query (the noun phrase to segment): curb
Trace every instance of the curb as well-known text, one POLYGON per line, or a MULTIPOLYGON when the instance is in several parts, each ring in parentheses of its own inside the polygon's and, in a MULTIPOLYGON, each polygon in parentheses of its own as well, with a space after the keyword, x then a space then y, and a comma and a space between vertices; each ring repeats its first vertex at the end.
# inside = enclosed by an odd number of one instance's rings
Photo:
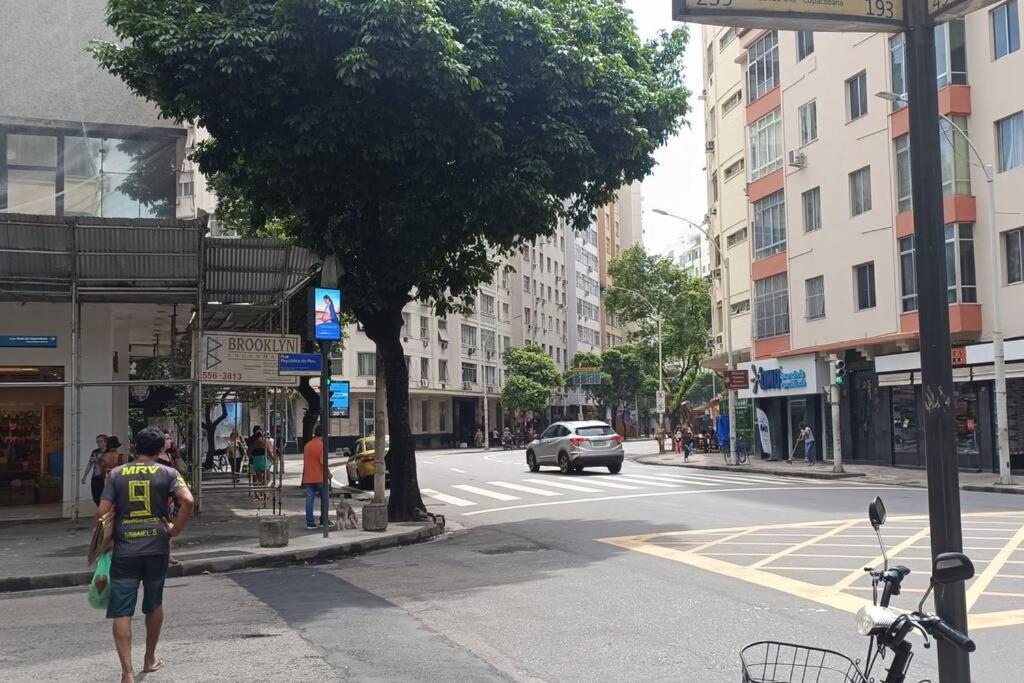
POLYGON ((705 470, 752 473, 771 476, 809 478, 826 480, 855 478, 866 477, 863 472, 846 472, 838 473, 830 471, 816 471, 807 469, 796 469, 789 471, 773 470, 769 471, 762 468, 741 465, 735 466, 686 463, 669 463, 651 460, 654 456, 641 456, 635 460, 641 464, 667 466, 705 470))
POLYGON ((962 490, 966 491, 1011 494, 1024 494, 1024 487, 1009 486, 1001 485, 988 485, 966 484, 961 486, 962 490))
MULTIPOLYGON (((183 557, 180 565, 168 567, 167 578, 227 572, 250 568, 277 567, 349 557, 374 551, 413 544, 432 539, 445 531, 442 524, 433 523, 398 534, 354 542, 340 543, 321 548, 297 550, 282 549, 273 553, 239 555, 212 559, 191 561, 183 557)), ((18 577, 0 577, 0 593, 17 592, 88 585, 93 575, 92 569, 74 572, 68 572, 18 577)))

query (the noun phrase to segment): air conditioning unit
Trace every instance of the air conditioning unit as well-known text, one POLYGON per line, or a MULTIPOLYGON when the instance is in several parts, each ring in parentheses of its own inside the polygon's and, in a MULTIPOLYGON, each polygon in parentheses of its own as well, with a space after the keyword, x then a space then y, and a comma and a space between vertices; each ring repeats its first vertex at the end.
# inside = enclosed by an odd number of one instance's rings
POLYGON ((448 342, 444 340, 441 340, 441 348, 443 349, 447 349, 448 345, 448 342))
POLYGON ((806 166, 806 158, 804 153, 793 150, 788 151, 788 165, 792 167, 803 168, 806 166))
POLYGON ((368 386, 374 386, 375 384, 375 378, 369 378, 366 380, 368 386))
POLYGON ((749 196, 749 182, 748 184, 744 186, 744 194, 745 196, 749 196))
POLYGON ((477 348, 473 347, 468 347, 467 350, 467 354, 471 356, 475 354, 477 348))
POLYGON ((469 390, 471 387, 472 383, 468 381, 463 381, 462 386, 463 390, 469 390))
POLYGON ((424 378, 420 380, 420 386, 423 387, 429 387, 429 380, 424 378))
POLYGON ((705 151, 711 153, 709 152, 714 152, 715 148, 715 142, 713 141, 707 141, 705 145, 705 151))
POLYGON ((427 337, 423 337, 421 341, 424 348, 430 347, 429 346, 429 338, 427 337))
POLYGON ((494 357, 495 353, 493 350, 490 350, 486 351, 486 357, 489 358, 489 359, 494 357))

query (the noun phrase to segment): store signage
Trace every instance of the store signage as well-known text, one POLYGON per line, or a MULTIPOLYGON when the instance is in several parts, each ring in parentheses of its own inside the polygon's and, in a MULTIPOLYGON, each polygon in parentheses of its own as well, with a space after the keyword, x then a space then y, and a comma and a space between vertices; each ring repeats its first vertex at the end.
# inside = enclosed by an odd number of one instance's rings
POLYGON ((342 333, 338 310, 341 304, 341 291, 337 289, 315 288, 312 291, 312 301, 310 309, 312 313, 312 339, 319 341, 341 341, 342 333))
POLYGON ((757 394, 760 389, 767 390, 775 390, 799 388, 805 388, 807 384, 807 376, 805 371, 797 370, 790 372, 785 372, 781 369, 769 369, 752 364, 751 368, 752 372, 750 383, 753 393, 757 394))
POLYGON ((346 380, 340 381, 332 381, 330 388, 330 413, 332 418, 348 418, 350 415, 350 382, 346 380))
POLYGON ((755 28, 806 29, 829 31, 876 31, 884 29, 901 30, 905 27, 903 0, 673 0, 673 20, 693 23, 755 28))
POLYGON ((278 358, 278 372, 282 375, 305 376, 320 376, 322 369, 322 354, 313 354, 301 353, 299 354, 281 354, 278 358))
POLYGON ((297 354, 300 350, 300 336, 294 335, 236 333, 204 333, 201 341, 200 362, 200 378, 203 383, 237 386, 298 386, 298 377, 279 374, 279 357, 283 354, 297 354))
POLYGON ((965 346, 954 346, 951 350, 951 361, 953 367, 962 367, 967 365, 967 351, 965 346))
POLYGON ((34 336, 26 335, 4 336, 0 335, 0 348, 56 348, 57 344, 57 336, 34 336))
POLYGON ((750 384, 749 374, 748 370, 726 370, 724 374, 725 390, 742 390, 747 388, 750 384))
POLYGON ((747 384, 737 392, 740 398, 763 398, 787 395, 802 395, 815 392, 829 375, 827 364, 812 354, 806 354, 776 359, 769 358, 741 364, 741 369, 749 372, 747 384))

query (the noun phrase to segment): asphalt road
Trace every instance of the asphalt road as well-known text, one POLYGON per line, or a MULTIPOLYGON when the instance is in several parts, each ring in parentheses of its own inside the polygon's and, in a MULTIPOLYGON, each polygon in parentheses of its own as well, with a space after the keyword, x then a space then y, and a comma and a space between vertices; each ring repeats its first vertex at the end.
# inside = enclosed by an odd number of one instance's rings
MULTIPOLYGON (((856 483, 764 478, 737 473, 699 472, 627 462, 621 474, 589 473, 565 477, 554 471, 529 474, 520 452, 431 452, 421 454, 420 478, 430 510, 444 514, 453 532, 432 542, 330 564, 181 579, 169 582, 163 657, 168 667, 147 680, 558 681, 660 680, 740 681, 739 650, 749 642, 769 638, 833 648, 862 659, 867 645, 854 629, 851 601, 870 597, 855 572, 878 554, 864 520, 869 499, 882 494, 890 513, 885 537, 918 582, 927 574, 926 493, 921 489, 877 488, 856 483)), ((975 681, 1021 680, 1007 673, 1023 671, 1024 618, 1024 496, 966 493, 962 499, 966 539, 986 585, 975 591, 972 615, 986 624, 972 633, 979 647, 971 662, 975 681)), ((106 622, 87 606, 80 590, 0 596, 0 666, 5 680, 116 680, 117 669, 106 622)), ((936 678, 934 650, 917 648, 909 679, 936 678)), ((923 583, 907 583, 910 589, 893 604, 909 608, 918 601, 923 583)))

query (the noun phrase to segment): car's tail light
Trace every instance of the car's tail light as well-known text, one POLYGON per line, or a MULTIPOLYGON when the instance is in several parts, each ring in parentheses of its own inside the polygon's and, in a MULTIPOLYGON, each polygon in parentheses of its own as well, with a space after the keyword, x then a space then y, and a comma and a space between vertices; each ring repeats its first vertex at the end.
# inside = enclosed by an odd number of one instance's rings
POLYGON ((571 444, 578 447, 589 440, 584 437, 577 436, 573 436, 569 439, 571 444))
POLYGON ((620 444, 624 441, 622 436, 617 434, 613 434, 610 439, 620 444))

